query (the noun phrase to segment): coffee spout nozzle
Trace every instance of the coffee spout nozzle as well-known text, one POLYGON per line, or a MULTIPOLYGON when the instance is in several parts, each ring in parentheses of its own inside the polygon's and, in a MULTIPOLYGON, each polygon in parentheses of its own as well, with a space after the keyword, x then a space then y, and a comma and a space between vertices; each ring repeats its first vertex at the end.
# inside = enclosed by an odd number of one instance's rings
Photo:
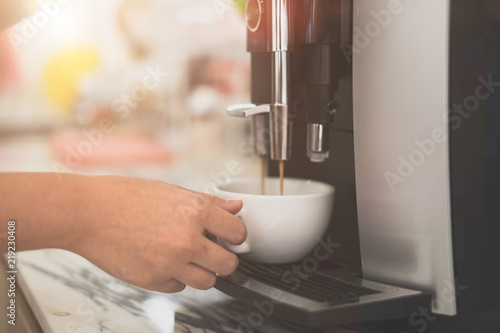
POLYGON ((316 162, 318 163, 326 161, 324 160, 329 157, 329 149, 328 142, 329 144, 328 131, 328 125, 323 124, 319 124, 309 123, 307 130, 307 155, 311 162, 316 162))
POLYGON ((227 108, 227 113, 231 116, 249 118, 247 117, 252 117, 252 124, 251 128, 253 140, 253 145, 255 153, 260 156, 265 156, 269 155, 269 115, 271 111, 271 105, 257 105, 249 103, 243 104, 236 104, 227 108))
POLYGON ((279 161, 284 160, 288 160, 290 156, 291 144, 291 137, 292 123, 288 118, 288 109, 287 105, 271 105, 267 104, 261 105, 257 105, 249 103, 243 104, 236 104, 227 108, 228 115, 247 118, 252 116, 252 129, 255 151, 257 155, 270 155, 271 159, 279 161))

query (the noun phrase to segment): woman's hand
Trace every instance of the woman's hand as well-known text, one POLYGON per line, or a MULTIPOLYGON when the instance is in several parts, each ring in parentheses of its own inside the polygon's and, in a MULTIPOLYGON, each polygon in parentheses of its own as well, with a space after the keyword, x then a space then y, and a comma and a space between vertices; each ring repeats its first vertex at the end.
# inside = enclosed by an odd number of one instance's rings
POLYGON ((83 256, 105 271, 120 279, 143 288, 165 292, 179 292, 187 285, 200 289, 210 289, 216 282, 216 274, 229 275, 238 267, 237 256, 204 237, 207 232, 235 244, 240 244, 246 239, 246 230, 242 221, 234 216, 241 208, 242 202, 229 202, 209 195, 203 194, 155 181, 115 177, 102 177, 93 181, 96 185, 92 191, 92 204, 85 219, 89 222, 84 229, 83 237, 71 250, 83 256))
POLYGON ((6 219, 16 219, 20 250, 51 247, 62 248, 81 255, 108 273, 124 281, 143 288, 163 292, 179 292, 187 285, 200 289, 212 288, 216 280, 216 274, 229 275, 238 267, 238 259, 235 255, 205 237, 207 232, 235 244, 240 244, 246 239, 246 229, 242 221, 234 216, 242 207, 241 201, 229 201, 157 181, 113 176, 98 176, 64 175, 61 182, 54 174, 15 174, 7 178, 4 174, 0 179, 0 186, 5 189, 13 186, 19 189, 13 193, 20 201, 0 208, 6 219), (31 206, 23 205, 22 201, 31 202, 31 206))

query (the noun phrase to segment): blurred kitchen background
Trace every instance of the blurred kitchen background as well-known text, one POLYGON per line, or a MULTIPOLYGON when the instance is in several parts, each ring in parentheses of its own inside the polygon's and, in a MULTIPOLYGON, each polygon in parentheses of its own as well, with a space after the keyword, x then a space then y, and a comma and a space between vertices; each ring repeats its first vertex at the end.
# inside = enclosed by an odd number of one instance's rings
POLYGON ((160 179, 203 190, 206 184, 223 180, 228 173, 227 166, 231 165, 232 176, 258 175, 257 161, 250 152, 249 122, 243 119, 232 119, 225 115, 225 106, 249 100, 249 57, 246 51, 244 0, 39 0, 36 13, 0 34, 0 171, 43 171, 99 174, 112 173, 160 179))

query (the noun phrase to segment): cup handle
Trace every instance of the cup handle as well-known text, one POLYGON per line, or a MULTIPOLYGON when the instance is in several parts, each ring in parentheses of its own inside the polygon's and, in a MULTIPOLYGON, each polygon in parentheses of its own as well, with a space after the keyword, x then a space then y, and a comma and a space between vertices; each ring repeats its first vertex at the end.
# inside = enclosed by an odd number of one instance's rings
MULTIPOLYGON (((245 240, 242 244, 238 245, 236 245, 232 244, 225 240, 221 239, 219 239, 219 244, 225 248, 235 253, 242 254, 247 253, 251 251, 251 248, 248 242, 248 240, 245 240)), ((244 216, 246 211, 244 207, 235 216, 239 218, 243 221, 244 221, 244 216)))

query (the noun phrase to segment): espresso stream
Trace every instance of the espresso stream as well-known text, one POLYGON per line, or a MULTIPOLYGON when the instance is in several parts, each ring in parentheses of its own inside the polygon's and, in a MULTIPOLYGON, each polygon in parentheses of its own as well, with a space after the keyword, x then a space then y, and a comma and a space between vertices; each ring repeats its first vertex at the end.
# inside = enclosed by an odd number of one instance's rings
MULTIPOLYGON (((266 159, 265 155, 260 157, 261 161, 261 195, 265 195, 265 177, 266 171, 265 173, 266 165, 266 159)), ((284 185, 283 187, 284 176, 284 161, 280 161, 279 163, 280 183, 280 195, 284 195, 283 194, 284 185)))
POLYGON ((284 171, 284 161, 280 161, 279 164, 280 182, 280 195, 283 195, 283 191, 284 171))
POLYGON ((265 195, 265 174, 266 158, 265 156, 261 156, 260 158, 261 162, 261 195, 265 195))

